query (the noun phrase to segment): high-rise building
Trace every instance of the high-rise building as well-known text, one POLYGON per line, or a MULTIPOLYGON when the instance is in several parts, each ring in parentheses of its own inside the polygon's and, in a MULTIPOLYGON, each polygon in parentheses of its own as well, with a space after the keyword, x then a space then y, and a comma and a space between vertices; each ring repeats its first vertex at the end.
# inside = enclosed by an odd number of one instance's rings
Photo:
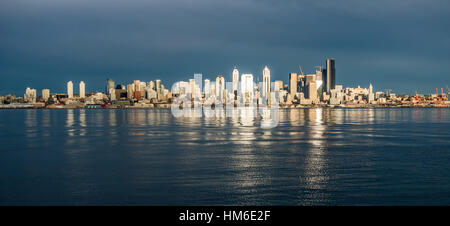
POLYGON ((210 86, 211 92, 211 96, 215 96, 216 95, 215 88, 215 82, 211 82, 211 88, 210 86))
POLYGON ((233 69, 232 76, 232 89, 235 101, 237 98, 237 93, 239 81, 239 72, 237 68, 236 67, 233 69))
POLYGON ((225 90, 225 80, 223 76, 222 75, 218 75, 216 78, 216 84, 215 82, 216 88, 215 87, 216 96, 220 101, 224 102, 225 96, 224 94, 225 90))
POLYGON ((312 94, 314 99, 317 97, 316 74, 306 74, 304 80, 304 89, 302 90, 306 98, 311 99, 310 95, 311 96, 312 94), (313 84, 313 85, 310 84, 314 83, 313 84))
POLYGON ((146 90, 146 99, 150 100, 153 99, 157 99, 157 94, 155 90, 149 87, 147 87, 146 90))
POLYGON ((129 99, 133 99, 134 97, 134 90, 135 92, 134 88, 134 84, 128 84, 127 87, 127 98, 129 99))
POLYGON ((241 77, 241 93, 243 100, 244 103, 252 103, 253 101, 254 91, 254 86, 253 75, 251 74, 242 74, 241 77))
POLYGON ((283 90, 284 86, 283 88, 283 81, 279 80, 275 80, 277 81, 274 81, 274 91, 279 91, 283 90))
POLYGON ((112 88, 112 90, 111 88, 109 92, 110 94, 110 99, 111 101, 115 101, 117 98, 116 97, 116 93, 114 88, 112 88))
POLYGON ((26 91, 24 96, 24 100, 29 103, 35 103, 36 101, 36 89, 32 89, 28 87, 27 86, 26 91))
POLYGON ((48 89, 42 89, 42 97, 44 101, 48 101, 48 100, 50 96, 50 90, 48 89))
POLYGON ((85 84, 82 80, 79 84, 79 94, 80 98, 85 98, 85 84))
POLYGON ((297 83, 298 78, 297 73, 290 73, 289 76, 289 92, 292 97, 294 97, 295 96, 297 92, 297 88, 298 82, 297 83))
POLYGON ((270 77, 270 70, 266 65, 263 70, 263 74, 262 93, 262 97, 265 99, 262 101, 267 102, 269 99, 270 101, 271 84, 270 77))
POLYGON ((195 79, 189 79, 189 88, 191 96, 191 100, 192 99, 200 98, 200 90, 198 86, 198 83, 197 85, 195 79))
MULTIPOLYGON (((318 94, 318 98, 320 98, 322 94, 323 86, 322 87, 323 83, 323 72, 320 68, 318 71, 317 69, 315 73, 316 75, 316 85, 318 94)), ((321 66, 320 67, 321 69, 321 66)))
POLYGON ((113 89, 114 89, 115 85, 115 84, 113 80, 108 78, 106 81, 106 86, 105 93, 106 95, 110 95, 110 90, 113 89))
POLYGON ((157 92, 158 100, 161 100, 163 95, 164 95, 164 89, 162 85, 161 80, 157 79, 159 80, 155 80, 156 92, 157 92))
POLYGON ((324 77, 324 86, 325 90, 324 91, 328 93, 333 89, 335 88, 336 81, 335 78, 336 77, 335 72, 335 60, 333 59, 327 59, 326 62, 326 72, 323 77, 324 77))
POLYGON ((156 91, 156 86, 154 81, 149 81, 147 86, 151 89, 155 91, 156 91))
POLYGON ((307 86, 308 87, 307 91, 308 89, 308 99, 309 99, 313 102, 315 102, 317 99, 317 89, 316 82, 314 81, 310 81, 312 82, 309 82, 307 86))
POLYGON ((70 82, 67 82, 67 92, 68 98, 73 98, 73 85, 72 81, 68 81, 70 82))
POLYGON ((209 98, 211 94, 211 86, 210 81, 209 79, 205 79, 204 82, 204 89, 205 99, 209 98))

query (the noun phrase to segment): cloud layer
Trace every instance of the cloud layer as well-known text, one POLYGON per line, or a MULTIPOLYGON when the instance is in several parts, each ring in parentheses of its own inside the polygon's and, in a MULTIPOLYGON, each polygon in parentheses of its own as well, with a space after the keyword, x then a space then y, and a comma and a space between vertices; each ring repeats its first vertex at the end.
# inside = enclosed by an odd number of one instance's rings
POLYGON ((250 73, 260 76, 263 65, 268 64, 272 71, 272 78, 287 81, 289 72, 297 72, 299 64, 308 72, 312 72, 315 65, 323 65, 326 57, 335 57, 338 83, 347 86, 367 86, 371 81, 378 90, 390 88, 399 93, 412 93, 416 89, 421 92, 431 93, 435 87, 450 85, 450 73, 448 69, 450 58, 450 2, 442 0, 423 1, 409 0, 358 1, 354 0, 285 1, 257 0, 226 1, 204 0, 145 1, 141 0, 113 1, 99 0, 95 1, 17 0, 4 0, 0 4, 0 96, 9 93, 22 94, 27 85, 38 89, 49 88, 54 92, 64 92, 66 80, 85 80, 88 91, 103 90, 106 78, 110 77, 119 83, 126 83, 134 79, 146 80, 161 79, 169 86, 177 80, 186 79, 194 73, 202 73, 207 77, 213 78, 220 73, 230 80, 233 66, 238 66, 241 72, 250 73))

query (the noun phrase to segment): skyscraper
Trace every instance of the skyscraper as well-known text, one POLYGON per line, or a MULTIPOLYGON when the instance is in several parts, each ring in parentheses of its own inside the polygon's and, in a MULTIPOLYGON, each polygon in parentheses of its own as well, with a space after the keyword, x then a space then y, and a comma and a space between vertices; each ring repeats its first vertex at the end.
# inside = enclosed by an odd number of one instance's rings
POLYGON ((199 86, 199 84, 197 84, 195 79, 189 79, 189 88, 191 96, 191 99, 201 98, 201 94, 199 86))
POLYGON ((324 76, 324 86, 325 90, 324 91, 328 93, 333 89, 335 88, 335 60, 333 59, 327 59, 326 62, 326 73, 324 76))
POLYGON ((271 85, 270 76, 270 70, 266 65, 263 70, 263 76, 262 93, 263 101, 266 102, 268 101, 266 100, 270 100, 271 85))
POLYGON ((289 76, 289 92, 292 97, 292 98, 296 95, 297 91, 297 80, 298 78, 297 73, 290 73, 289 76))
POLYGON ((134 84, 128 84, 127 87, 127 98, 129 99, 133 99, 134 97, 134 90, 135 92, 134 88, 134 84))
POLYGON ((224 98, 225 98, 224 94, 225 88, 225 80, 223 76, 222 75, 218 75, 216 79, 216 86, 215 93, 216 91, 216 96, 220 101, 224 102, 224 98))
POLYGON ((312 82, 309 82, 307 86, 308 90, 308 99, 309 99, 314 103, 317 99, 317 91, 316 82, 314 81, 310 81, 312 82))
POLYGON ((115 85, 114 81, 111 79, 107 79, 106 84, 106 89, 105 93, 106 95, 110 95, 110 90, 113 89, 114 89, 115 85))
POLYGON ((36 89, 32 89, 28 87, 27 86, 26 91, 24 96, 24 100, 29 103, 35 103, 36 101, 36 89))
POLYGON ((204 89, 205 99, 209 98, 209 97, 211 94, 211 86, 210 81, 209 79, 205 79, 204 82, 204 89))
POLYGON ((50 95, 50 90, 48 89, 42 89, 42 97, 44 101, 47 101, 49 99, 50 95))
POLYGON ((274 81, 274 91, 279 91, 283 90, 283 81, 279 80, 275 80, 277 81, 274 81))
POLYGON ((252 103, 254 94, 254 88, 253 75, 251 74, 242 74, 241 77, 241 93, 243 100, 244 104, 247 103, 252 103))
POLYGON ((156 80, 155 79, 156 93, 157 91, 158 100, 161 100, 162 98, 163 92, 164 92, 162 84, 160 79, 156 80))
POLYGON ((315 100, 317 96, 316 79, 316 74, 307 74, 304 79, 305 87, 304 91, 303 89, 304 95, 305 97, 312 100, 315 100))
POLYGON ((233 69, 232 76, 232 86, 234 98, 236 101, 237 97, 237 93, 239 81, 239 72, 237 68, 236 67, 233 69))
POLYGON ((85 84, 82 80, 79 84, 79 94, 80 98, 85 98, 85 84))
POLYGON ((67 90, 68 98, 73 98, 73 85, 72 81, 68 81, 70 82, 67 82, 67 90))

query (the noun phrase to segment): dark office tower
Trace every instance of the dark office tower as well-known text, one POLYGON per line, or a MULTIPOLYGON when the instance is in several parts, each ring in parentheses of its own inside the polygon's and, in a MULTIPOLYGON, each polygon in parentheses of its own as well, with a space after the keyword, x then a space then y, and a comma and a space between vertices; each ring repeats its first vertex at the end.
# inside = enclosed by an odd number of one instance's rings
POLYGON ((325 73, 323 74, 324 80, 324 91, 326 91, 328 93, 333 89, 335 88, 335 60, 333 59, 327 59, 326 62, 326 70, 324 71, 325 73))
POLYGON ((111 91, 111 89, 114 89, 115 85, 114 81, 111 79, 107 79, 106 82, 106 89, 105 94, 109 95, 111 91))

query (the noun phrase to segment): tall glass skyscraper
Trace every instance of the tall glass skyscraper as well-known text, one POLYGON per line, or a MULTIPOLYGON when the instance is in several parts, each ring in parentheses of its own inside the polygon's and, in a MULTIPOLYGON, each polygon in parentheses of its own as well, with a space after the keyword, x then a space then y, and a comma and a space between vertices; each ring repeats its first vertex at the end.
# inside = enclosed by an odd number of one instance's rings
POLYGON ((108 95, 110 94, 110 90, 115 88, 115 84, 113 80, 111 79, 107 79, 106 84, 106 92, 104 92, 108 95))
POLYGON ((326 62, 326 70, 323 72, 327 72, 323 75, 324 79, 324 91, 328 93, 333 89, 335 88, 336 80, 335 81, 336 76, 335 69, 335 60, 333 59, 327 59, 326 62))

